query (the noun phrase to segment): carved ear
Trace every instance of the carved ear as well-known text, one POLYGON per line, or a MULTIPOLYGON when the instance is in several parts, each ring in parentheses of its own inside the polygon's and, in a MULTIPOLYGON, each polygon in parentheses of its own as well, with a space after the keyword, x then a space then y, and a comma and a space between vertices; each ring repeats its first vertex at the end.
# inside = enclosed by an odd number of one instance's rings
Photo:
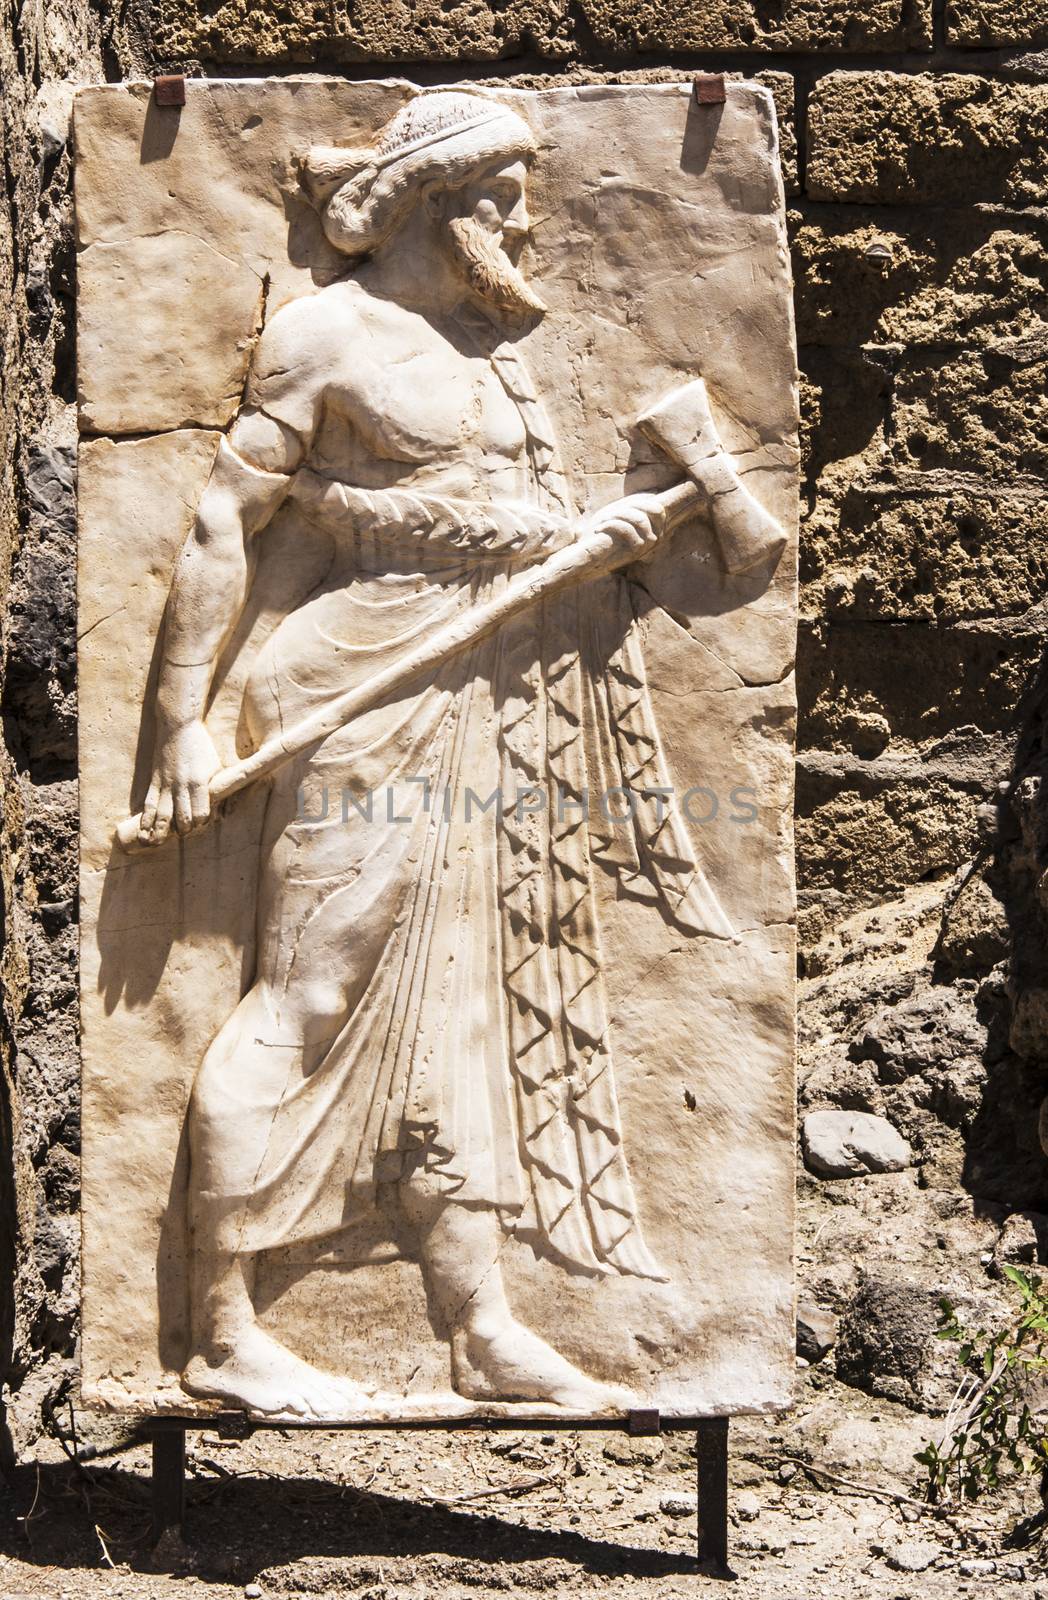
POLYGON ((294 158, 300 184, 312 202, 318 206, 322 205, 345 183, 351 179, 365 176, 365 169, 371 164, 371 151, 342 147, 315 146, 294 158))
POLYGON ((445 215, 447 211, 447 198, 449 191, 445 184, 435 179, 421 185, 419 192, 420 199, 428 215, 434 219, 445 215))

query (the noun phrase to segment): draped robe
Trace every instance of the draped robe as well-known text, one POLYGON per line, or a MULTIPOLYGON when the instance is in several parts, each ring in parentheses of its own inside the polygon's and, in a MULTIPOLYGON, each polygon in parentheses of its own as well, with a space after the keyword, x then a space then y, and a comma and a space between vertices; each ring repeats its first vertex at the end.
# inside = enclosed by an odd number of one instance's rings
MULTIPOLYGON (((496 1209, 504 1227, 578 1271, 664 1277, 643 1238, 616 1098, 596 888, 598 874, 612 875, 617 894, 653 904, 686 935, 729 938, 733 935, 672 805, 652 797, 669 786, 644 673, 631 586, 618 572, 556 595, 313 748, 277 774, 269 806, 260 910, 258 970, 277 997, 294 980, 346 994, 336 1034, 307 1068, 300 1053, 266 1085, 231 1084, 223 1115, 236 1118, 243 1153, 220 1198, 238 1249, 252 1252, 329 1236, 373 1209, 379 1189, 422 1169, 451 1201, 496 1209)), ((490 516, 426 489, 365 490, 301 468, 293 490, 302 512, 337 531, 345 577, 288 614, 257 655, 246 697, 247 723, 258 742, 395 662, 429 633, 497 591, 523 563, 543 557, 525 517, 490 516)), ((530 501, 577 523, 547 417, 520 356, 505 344, 489 360, 525 427, 530 501)))

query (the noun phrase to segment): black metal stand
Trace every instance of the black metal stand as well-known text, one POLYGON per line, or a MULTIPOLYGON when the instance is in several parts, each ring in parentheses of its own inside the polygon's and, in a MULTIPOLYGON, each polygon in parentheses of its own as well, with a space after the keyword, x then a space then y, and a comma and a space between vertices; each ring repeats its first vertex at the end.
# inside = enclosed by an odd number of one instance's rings
POLYGON ((712 1572, 724 1575, 728 1574, 728 1457, 729 1419, 725 1417, 705 1420, 697 1428, 698 1554, 699 1563, 707 1564, 712 1572))
MULTIPOLYGON (((543 1431, 626 1431, 634 1436, 695 1429, 696 1437, 698 1505, 698 1559, 712 1576, 731 1577, 728 1561, 728 1449, 729 1423, 727 1418, 660 1418, 658 1411, 634 1411, 624 1424, 598 1420, 559 1421, 504 1418, 481 1418, 400 1424, 319 1425, 323 1431, 430 1429, 471 1428, 478 1431, 539 1429, 543 1431)), ((239 1414, 223 1414, 211 1417, 164 1416, 150 1419, 149 1427, 152 1443, 152 1503, 154 1543, 169 1529, 180 1530, 184 1520, 186 1433, 191 1427, 213 1430, 226 1437, 247 1438, 261 1427, 317 1431, 318 1424, 257 1423, 239 1414)))
POLYGON ((185 1426, 155 1428, 151 1429, 152 1463, 152 1527, 154 1543, 169 1529, 180 1530, 184 1519, 186 1434, 185 1426))

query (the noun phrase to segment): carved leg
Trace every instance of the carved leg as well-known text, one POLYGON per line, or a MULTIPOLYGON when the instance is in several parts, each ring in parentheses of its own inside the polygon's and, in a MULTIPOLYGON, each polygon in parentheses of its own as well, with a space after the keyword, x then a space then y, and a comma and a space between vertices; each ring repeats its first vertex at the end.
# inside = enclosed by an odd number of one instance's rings
POLYGON ((281 1020, 281 1033, 275 1036, 273 1015, 259 987, 246 996, 209 1050, 195 1084, 189 1119, 190 1147, 189 1215, 192 1253, 191 1310, 193 1350, 182 1376, 183 1387, 194 1396, 215 1399, 255 1415, 312 1420, 345 1420, 358 1413, 371 1391, 309 1366, 258 1325, 253 1299, 257 1256, 241 1248, 245 1204, 262 1161, 272 1115, 287 1082, 289 1053, 301 1053, 305 1031, 289 1006, 281 1020))
POLYGON ((257 1259, 251 1255, 233 1256, 205 1247, 194 1254, 193 1327, 195 1350, 182 1375, 182 1387, 193 1396, 214 1399, 256 1415, 318 1421, 344 1421, 359 1413, 372 1391, 307 1364, 268 1333, 257 1322, 251 1295, 257 1259))
POLYGON ((514 1318, 507 1300, 498 1256, 504 1238, 493 1210, 457 1205, 426 1189, 424 1176, 403 1187, 401 1201, 408 1219, 418 1229, 422 1267, 430 1294, 447 1322, 450 1334, 453 1385, 458 1392, 472 1399, 512 1401, 538 1400, 589 1414, 629 1409, 633 1396, 589 1378, 514 1318))

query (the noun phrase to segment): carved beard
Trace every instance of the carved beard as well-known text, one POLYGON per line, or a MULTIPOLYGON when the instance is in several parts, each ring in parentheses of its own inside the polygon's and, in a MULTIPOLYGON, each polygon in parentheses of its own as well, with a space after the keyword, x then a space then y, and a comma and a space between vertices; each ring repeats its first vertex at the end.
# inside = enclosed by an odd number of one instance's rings
POLYGON ((547 309, 543 301, 531 290, 523 276, 491 233, 472 217, 455 217, 448 221, 452 258, 456 269, 475 296, 485 303, 518 316, 541 314, 547 309))

